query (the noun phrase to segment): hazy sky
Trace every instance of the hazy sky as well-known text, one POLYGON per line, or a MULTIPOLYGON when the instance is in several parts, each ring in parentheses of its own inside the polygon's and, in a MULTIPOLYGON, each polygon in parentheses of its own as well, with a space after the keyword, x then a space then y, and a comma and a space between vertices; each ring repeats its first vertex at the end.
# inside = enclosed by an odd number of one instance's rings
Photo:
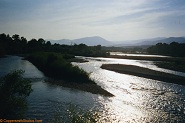
POLYGON ((140 39, 158 37, 185 36, 185 0, 0 0, 0 33, 4 33, 12 35, 14 34, 18 34, 27 38, 28 39, 32 38, 57 39, 75 39, 85 37, 96 36, 100 36, 108 40, 113 41, 118 41, 140 39))

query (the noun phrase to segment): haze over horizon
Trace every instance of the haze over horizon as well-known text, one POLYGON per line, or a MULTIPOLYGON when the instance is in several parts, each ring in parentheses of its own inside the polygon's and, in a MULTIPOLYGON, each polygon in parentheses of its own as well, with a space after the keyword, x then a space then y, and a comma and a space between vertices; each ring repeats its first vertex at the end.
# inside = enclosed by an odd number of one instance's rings
POLYGON ((117 41, 132 40, 152 38, 159 37, 172 37, 185 36, 185 1, 183 0, 125 0, 115 0, 117 1, 109 0, 66 0, 68 1, 62 0, 18 0, 0 0, 0 33, 4 33, 12 35, 14 34, 18 34, 27 38, 27 39, 36 38, 52 39, 56 40, 61 39, 76 39, 85 37, 98 36, 110 41, 117 41))

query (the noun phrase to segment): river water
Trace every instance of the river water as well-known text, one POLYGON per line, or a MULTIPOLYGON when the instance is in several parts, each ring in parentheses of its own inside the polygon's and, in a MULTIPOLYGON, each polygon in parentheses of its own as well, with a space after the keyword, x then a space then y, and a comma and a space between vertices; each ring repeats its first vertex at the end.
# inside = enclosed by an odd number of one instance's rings
POLYGON ((185 122, 185 86, 158 81, 130 75, 116 73, 116 72, 105 70, 100 68, 101 65, 105 63, 107 64, 112 63, 127 64, 140 66, 156 70, 175 74, 185 76, 185 73, 177 72, 159 68, 154 65, 152 61, 135 60, 121 59, 103 58, 81 57, 89 61, 85 63, 72 63, 78 66, 90 73, 90 77, 99 85, 106 90, 115 95, 114 97, 106 97, 99 95, 81 91, 79 90, 67 88, 55 85, 45 82, 45 75, 29 62, 17 56, 8 56, 8 57, 0 59, 0 77, 15 69, 21 69, 25 70, 24 77, 32 79, 32 85, 33 91, 27 99, 28 103, 28 110, 26 114, 26 119, 36 119, 43 120, 43 122, 47 122, 51 120, 56 118, 61 117, 66 120, 68 106, 71 104, 76 105, 81 108, 85 110, 98 110, 101 114, 102 122, 131 122, 135 123, 156 122, 167 122, 171 123, 181 122, 185 122))

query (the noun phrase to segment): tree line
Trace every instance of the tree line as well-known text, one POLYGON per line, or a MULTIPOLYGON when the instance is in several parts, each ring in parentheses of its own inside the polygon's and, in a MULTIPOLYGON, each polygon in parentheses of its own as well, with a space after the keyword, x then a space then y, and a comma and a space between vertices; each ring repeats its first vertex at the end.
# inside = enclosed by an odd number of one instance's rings
POLYGON ((28 41, 25 37, 21 37, 17 34, 10 36, 8 33, 7 35, 3 33, 1 34, 0 35, 0 56, 8 54, 29 54, 33 52, 55 52, 65 54, 70 54, 82 56, 104 56, 109 55, 105 52, 107 51, 102 50, 102 49, 101 45, 93 46, 88 46, 84 44, 81 44, 77 45, 78 44, 71 45, 67 45, 53 44, 52 45, 50 41, 46 41, 42 38, 39 38, 38 40, 34 38, 28 41))
POLYGON ((153 54, 167 55, 177 57, 185 57, 185 43, 181 43, 173 42, 169 44, 163 43, 159 43, 154 46, 149 47, 147 50, 148 53, 153 54))

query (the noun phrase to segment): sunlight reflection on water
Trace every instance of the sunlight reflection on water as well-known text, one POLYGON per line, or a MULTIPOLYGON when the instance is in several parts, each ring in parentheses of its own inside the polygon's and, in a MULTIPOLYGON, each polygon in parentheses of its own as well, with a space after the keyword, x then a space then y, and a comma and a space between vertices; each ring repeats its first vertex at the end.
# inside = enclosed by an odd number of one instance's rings
MULTIPOLYGON (((115 72, 102 69, 99 67, 104 63, 108 64, 112 63, 121 64, 128 64, 135 65, 148 68, 155 70, 162 71, 166 70, 158 68, 151 63, 153 62, 134 60, 120 59, 98 58, 93 58, 95 59, 90 58, 90 62, 84 63, 74 63, 92 74, 89 76, 105 89, 115 95, 115 97, 110 98, 108 102, 102 101, 100 100, 98 101, 104 105, 104 118, 111 117, 111 122, 139 122, 137 123, 144 122, 179 122, 184 121, 185 115, 185 102, 184 91, 185 87, 178 85, 145 78, 133 76, 132 75, 120 74, 115 72)), ((173 71, 167 71, 165 72, 173 73, 173 71)))
POLYGON ((34 91, 30 95, 28 99, 29 109, 27 113, 27 117, 31 119, 42 119, 45 123, 49 118, 54 119, 53 114, 60 112, 60 116, 67 116, 66 112, 67 106, 71 103, 81 107, 86 110, 93 109, 97 109, 102 114, 100 119, 103 123, 106 122, 115 122, 115 123, 119 122, 123 123, 127 122, 131 123, 160 122, 176 123, 177 122, 185 122, 185 86, 178 85, 135 76, 117 73, 112 71, 105 70, 100 68, 101 65, 105 63, 107 64, 112 63, 128 64, 140 66, 149 68, 154 69, 159 69, 151 63, 153 62, 134 60, 113 59, 99 58, 92 58, 84 57, 84 59, 88 59, 90 62, 82 63, 72 63, 77 65, 85 70, 90 73, 90 77, 99 85, 103 88, 115 95, 116 96, 110 98, 99 95, 89 93, 74 89, 62 87, 48 83, 44 81, 44 75, 36 68, 32 64, 25 60, 21 60, 21 57, 12 56, 4 59, 0 59, 0 74, 1 76, 6 73, 13 69, 21 68, 25 70, 25 76, 29 78, 42 78, 39 80, 33 79, 32 86, 34 91))

